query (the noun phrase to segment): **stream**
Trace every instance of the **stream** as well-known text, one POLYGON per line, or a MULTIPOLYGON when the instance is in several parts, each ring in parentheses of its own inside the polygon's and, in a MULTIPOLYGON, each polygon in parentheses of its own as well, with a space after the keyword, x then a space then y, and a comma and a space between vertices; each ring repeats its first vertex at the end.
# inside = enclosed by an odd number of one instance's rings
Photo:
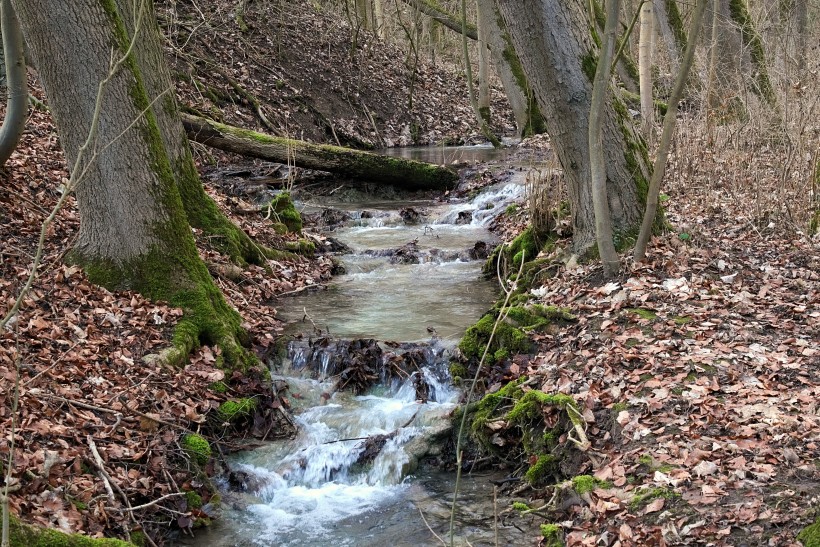
MULTIPOLYGON (((441 544, 432 533, 447 539, 455 475, 418 467, 419 459, 437 457, 461 392, 449 383, 448 358, 466 328, 485 312, 498 295, 494 283, 481 279, 482 256, 476 243, 493 244, 487 225, 511 203, 524 201, 523 172, 508 181, 486 188, 472 199, 438 203, 427 201, 357 200, 348 196, 298 204, 305 214, 342 211, 344 220, 327 233, 350 249, 340 259, 346 273, 336 277, 328 288, 282 299, 277 307, 278 317, 291 322, 288 357, 273 367, 274 378, 287 380, 298 431, 296 439, 276 442, 229 457, 234 481, 218 483, 223 492, 222 518, 181 544, 223 546, 317 545, 408 546, 441 544), (364 358, 371 359, 379 380, 358 395, 339 388, 341 370, 364 358)), ((534 531, 494 525, 495 514, 503 508, 494 508, 492 480, 504 477, 468 475, 461 482, 455 528, 457 545, 531 545, 534 531)))

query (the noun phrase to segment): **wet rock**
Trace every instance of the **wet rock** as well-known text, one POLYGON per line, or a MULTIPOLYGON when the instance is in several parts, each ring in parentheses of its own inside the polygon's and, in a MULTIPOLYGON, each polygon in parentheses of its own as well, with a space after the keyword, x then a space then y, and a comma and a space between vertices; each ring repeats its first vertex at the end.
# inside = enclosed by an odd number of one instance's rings
POLYGON ((468 251, 469 257, 473 260, 487 260, 490 251, 486 243, 482 241, 478 241, 473 248, 468 251))
POLYGON ((399 213, 405 224, 412 225, 418 224, 422 219, 424 215, 420 212, 414 208, 409 207, 407 208, 401 209, 400 213, 399 213))
POLYGON ((473 215, 471 211, 460 211, 455 221, 455 225, 463 225, 470 224, 472 221, 473 215))
POLYGON ((334 226, 350 220, 350 215, 343 211, 329 208, 323 210, 320 216, 321 222, 326 226, 334 226))
POLYGON ((390 259, 390 264, 416 264, 420 263, 417 241, 412 241, 394 251, 390 259))

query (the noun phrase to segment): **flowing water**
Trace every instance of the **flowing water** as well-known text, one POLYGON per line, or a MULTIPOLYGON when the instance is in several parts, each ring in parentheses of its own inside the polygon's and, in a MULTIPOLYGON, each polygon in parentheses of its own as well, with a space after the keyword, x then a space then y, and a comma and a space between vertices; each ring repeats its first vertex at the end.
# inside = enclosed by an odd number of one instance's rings
MULTIPOLYGON (((332 203, 324 199, 320 207, 346 210, 349 220, 331 234, 352 249, 341 259, 347 273, 335 279, 330 288, 281 300, 278 317, 293 320, 292 332, 304 330, 306 335, 290 344, 288 358, 274 372, 287 379, 300 433, 292 441, 278 442, 233 457, 232 469, 245 477, 244 494, 226 493, 225 513, 216 525, 188 542, 194 545, 305 545, 406 546, 439 544, 431 530, 446 537, 455 476, 416 468, 420 457, 437 457, 441 435, 445 435, 460 392, 449 384, 448 355, 467 326, 478 319, 496 297, 492 283, 480 279, 481 260, 468 259, 477 242, 492 242, 486 224, 512 201, 522 199, 523 189, 519 181, 491 187, 470 201, 442 204, 428 202, 332 203), (409 343, 368 343, 379 365, 400 359, 414 364, 410 375, 388 375, 382 370, 382 380, 360 396, 336 389, 339 371, 353 362, 341 363, 339 358, 353 347, 342 340, 364 339, 409 343), (406 224, 407 209, 419 213, 416 224, 406 224), (412 259, 394 251, 411 243, 412 259)), ((495 545, 493 488, 488 478, 470 477, 462 484, 456 518, 457 544, 495 545)), ((532 543, 532 536, 515 528, 501 527, 498 531, 500 545, 532 543)))

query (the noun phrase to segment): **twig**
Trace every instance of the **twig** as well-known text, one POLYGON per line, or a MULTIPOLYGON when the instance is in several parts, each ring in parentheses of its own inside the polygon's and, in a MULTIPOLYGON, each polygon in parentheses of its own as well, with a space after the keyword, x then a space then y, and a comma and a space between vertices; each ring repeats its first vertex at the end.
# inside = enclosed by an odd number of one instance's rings
POLYGON ((158 503, 172 497, 182 496, 186 494, 180 492, 176 492, 167 494, 150 502, 137 506, 133 506, 125 508, 108 507, 107 509, 115 510, 121 512, 133 512, 147 508, 157 504, 158 503))
POLYGON ((429 524, 425 517, 423 512, 419 506, 417 508, 423 521, 427 528, 435 538, 439 540, 445 547, 447 546, 447 542, 436 533, 429 524))
POLYGON ((115 496, 111 484, 112 480, 109 475, 104 466, 104 463, 99 453, 90 433, 87 437, 87 441, 94 458, 94 462, 99 472, 100 478, 103 480, 109 501, 113 505, 115 502, 115 496))

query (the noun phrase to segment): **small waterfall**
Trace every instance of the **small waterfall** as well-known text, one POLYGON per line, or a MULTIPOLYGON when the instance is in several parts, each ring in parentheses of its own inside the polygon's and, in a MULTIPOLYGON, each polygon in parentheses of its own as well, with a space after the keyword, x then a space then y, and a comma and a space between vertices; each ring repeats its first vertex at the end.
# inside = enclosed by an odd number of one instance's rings
MULTIPOLYGON (((437 479, 423 487, 412 479, 420 458, 439 448, 439 437, 449 431, 450 418, 461 393, 450 383, 448 361, 450 352, 465 328, 484 312, 496 296, 495 285, 478 277, 482 260, 467 251, 493 240, 486 226, 510 204, 523 201, 525 188, 520 184, 500 184, 486 189, 470 201, 446 204, 413 202, 389 204, 337 204, 332 216, 347 219, 331 233, 353 251, 341 258, 348 274, 338 277, 328 290, 302 294, 279 303, 280 317, 310 318, 310 323, 293 324, 306 332, 288 345, 288 356, 273 372, 289 384, 289 398, 300 431, 294 440, 275 443, 235 456, 229 483, 252 501, 239 518, 246 526, 233 525, 241 545, 398 545, 429 544, 430 533, 410 501, 427 499, 428 504, 440 503, 430 488, 448 491, 451 478, 437 479), (397 261, 395 250, 408 245, 407 253, 397 261)), ((492 493, 475 494, 480 504, 492 499, 492 493)), ((429 506, 443 520, 450 510, 429 506)))

